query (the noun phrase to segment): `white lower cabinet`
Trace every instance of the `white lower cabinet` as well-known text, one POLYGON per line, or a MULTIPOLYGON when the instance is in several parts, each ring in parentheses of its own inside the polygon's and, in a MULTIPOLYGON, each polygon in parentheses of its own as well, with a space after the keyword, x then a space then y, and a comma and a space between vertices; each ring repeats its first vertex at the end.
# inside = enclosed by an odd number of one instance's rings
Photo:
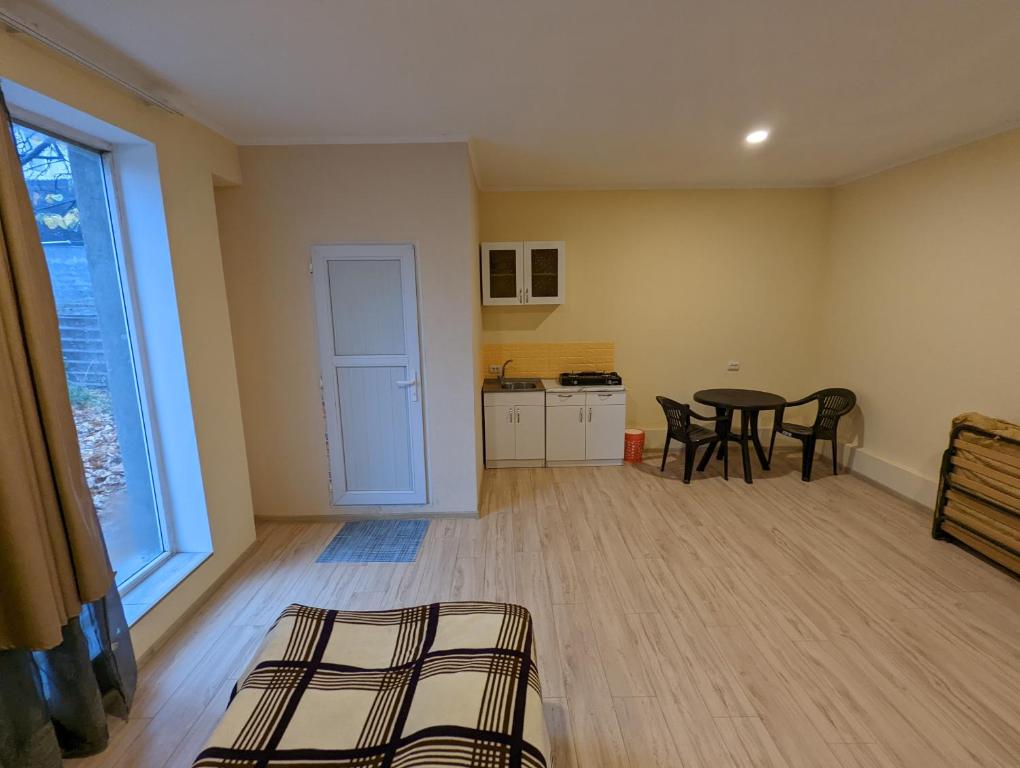
POLYGON ((485 448, 487 461, 514 459, 516 455, 516 429, 513 408, 508 406, 485 406, 484 410, 485 424, 485 448))
POLYGON ((545 436, 546 432, 544 407, 540 405, 523 405, 515 407, 516 417, 516 447, 515 458, 519 460, 544 459, 545 455, 545 436))
POLYGON ((586 432, 586 410, 585 405, 546 407, 546 461, 560 461, 583 460, 585 456, 586 432))
POLYGON ((585 460, 622 460, 624 453, 625 405, 588 405, 588 417, 585 442, 585 460))
POLYGON ((577 464, 613 464, 622 462, 624 450, 624 433, 626 417, 626 393, 621 391, 601 392, 483 392, 485 463, 489 468, 577 464))
POLYGON ((526 466, 543 466, 545 459, 545 418, 544 397, 541 392, 520 393, 488 393, 483 395, 485 450, 485 459, 487 467, 526 466))
POLYGON ((546 395, 546 459, 548 463, 615 463, 623 460, 626 399, 625 392, 604 393, 600 392, 551 393, 546 395))

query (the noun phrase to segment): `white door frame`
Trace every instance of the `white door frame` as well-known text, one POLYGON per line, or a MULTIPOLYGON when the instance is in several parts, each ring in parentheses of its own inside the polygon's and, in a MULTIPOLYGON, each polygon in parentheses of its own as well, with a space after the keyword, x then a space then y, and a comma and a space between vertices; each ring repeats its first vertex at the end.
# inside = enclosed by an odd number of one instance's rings
POLYGON ((420 307, 415 243, 346 242, 312 245, 311 269, 317 339, 320 362, 320 380, 326 420, 330 474, 330 498, 332 506, 419 505, 428 504, 428 469, 426 449, 422 355, 420 337, 420 307), (350 363, 371 363, 377 365, 406 365, 414 382, 407 387, 413 482, 414 488, 410 491, 347 491, 338 384, 336 372, 340 359, 350 363), (348 259, 400 259, 404 308, 413 307, 414 312, 404 312, 405 355, 367 355, 336 357, 333 345, 333 320, 328 278, 328 261, 342 259, 341 251, 348 251, 348 259))

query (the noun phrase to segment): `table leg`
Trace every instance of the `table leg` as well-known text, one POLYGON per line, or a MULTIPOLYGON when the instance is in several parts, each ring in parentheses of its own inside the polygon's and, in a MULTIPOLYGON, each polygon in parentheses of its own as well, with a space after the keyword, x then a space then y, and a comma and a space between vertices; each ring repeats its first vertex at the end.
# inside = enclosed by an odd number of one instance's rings
POLYGON ((728 421, 716 421, 716 430, 720 437, 720 443, 716 458, 722 460, 726 443, 723 437, 728 436, 732 429, 733 412, 727 408, 717 407, 715 409, 717 417, 728 415, 728 421))
POLYGON ((751 484, 752 480, 749 445, 749 439, 750 415, 746 410, 741 410, 741 425, 740 438, 744 477, 746 483, 751 484))
POLYGON ((769 470, 769 461, 761 444, 758 426, 758 411, 751 412, 751 436, 759 462, 763 470, 769 470))

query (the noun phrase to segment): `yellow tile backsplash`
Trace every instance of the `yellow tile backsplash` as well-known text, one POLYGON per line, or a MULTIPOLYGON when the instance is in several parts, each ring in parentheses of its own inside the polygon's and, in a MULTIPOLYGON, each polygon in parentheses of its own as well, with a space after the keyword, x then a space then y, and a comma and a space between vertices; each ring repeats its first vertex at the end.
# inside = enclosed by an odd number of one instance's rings
POLYGON ((483 344, 481 357, 482 367, 480 374, 483 379, 493 376, 489 372, 490 365, 501 365, 506 359, 514 359, 507 371, 507 377, 525 377, 556 378, 560 372, 579 370, 613 370, 615 365, 615 342, 590 342, 539 343, 533 342, 483 344))

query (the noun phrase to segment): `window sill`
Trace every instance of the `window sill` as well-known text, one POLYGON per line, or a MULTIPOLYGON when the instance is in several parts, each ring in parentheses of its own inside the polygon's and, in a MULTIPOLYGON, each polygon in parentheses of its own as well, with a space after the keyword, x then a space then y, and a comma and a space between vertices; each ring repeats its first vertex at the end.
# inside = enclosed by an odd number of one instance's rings
POLYGON ((211 556, 212 552, 180 552, 172 555, 131 588, 122 598, 126 619, 129 627, 133 625, 207 559, 211 556))

